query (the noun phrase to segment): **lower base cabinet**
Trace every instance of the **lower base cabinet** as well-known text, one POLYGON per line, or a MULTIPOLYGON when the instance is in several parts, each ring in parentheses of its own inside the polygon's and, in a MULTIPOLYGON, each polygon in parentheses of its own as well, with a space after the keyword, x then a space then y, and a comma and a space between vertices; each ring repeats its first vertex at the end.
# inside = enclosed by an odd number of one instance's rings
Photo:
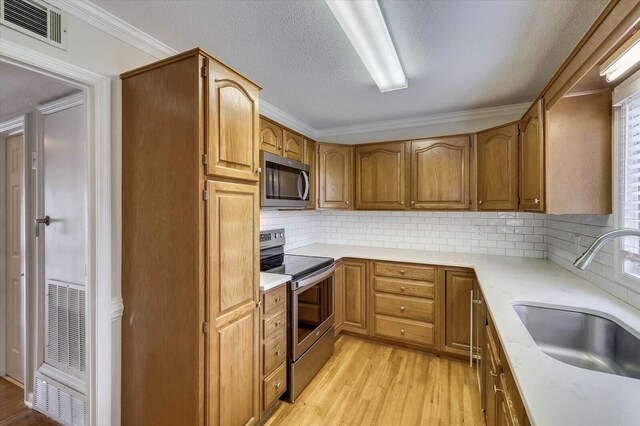
POLYGON ((368 305, 367 301, 368 297, 368 282, 367 277, 368 261, 348 259, 342 262, 343 274, 344 297, 343 301, 344 305, 343 330, 353 333, 366 335, 368 332, 368 324, 367 317, 368 305))
POLYGON ((345 311, 344 296, 345 298, 344 285, 344 267, 342 261, 338 261, 336 264, 334 283, 334 316, 335 314, 334 331, 335 335, 339 334, 342 330, 344 321, 345 311))

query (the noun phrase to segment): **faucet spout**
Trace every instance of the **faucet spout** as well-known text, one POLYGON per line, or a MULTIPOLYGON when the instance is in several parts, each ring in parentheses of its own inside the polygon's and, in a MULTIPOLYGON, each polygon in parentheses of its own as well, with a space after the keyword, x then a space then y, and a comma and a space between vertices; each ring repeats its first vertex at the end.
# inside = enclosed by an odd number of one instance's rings
POLYGON ((640 237, 640 229, 623 228, 610 231, 598 237, 582 255, 575 260, 574 265, 577 268, 581 270, 585 270, 593 260, 599 250, 609 241, 617 237, 632 236, 640 237))

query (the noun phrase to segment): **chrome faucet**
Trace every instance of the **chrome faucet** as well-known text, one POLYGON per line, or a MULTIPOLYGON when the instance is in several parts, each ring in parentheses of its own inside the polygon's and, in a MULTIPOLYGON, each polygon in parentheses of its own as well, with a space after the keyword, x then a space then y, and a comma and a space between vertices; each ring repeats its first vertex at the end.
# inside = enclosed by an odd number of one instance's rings
POLYGON ((597 238, 585 252, 574 262, 574 266, 579 269, 584 270, 588 267, 597 253, 602 247, 605 244, 613 238, 625 236, 633 236, 640 237, 640 229, 622 228, 624 229, 617 229, 606 233, 597 238))

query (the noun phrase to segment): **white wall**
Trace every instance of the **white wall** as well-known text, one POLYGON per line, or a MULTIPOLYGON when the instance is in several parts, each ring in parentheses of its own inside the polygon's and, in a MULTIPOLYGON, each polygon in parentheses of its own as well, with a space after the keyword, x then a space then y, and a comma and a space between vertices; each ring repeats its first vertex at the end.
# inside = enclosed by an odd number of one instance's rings
MULTIPOLYGON (((27 48, 111 78, 112 82, 111 106, 112 164, 112 276, 114 281, 112 298, 119 301, 121 297, 120 285, 121 269, 121 124, 121 87, 119 77, 121 73, 154 61, 154 57, 130 45, 71 15, 68 18, 68 49, 65 51, 37 40, 6 27, 0 25, 0 39, 21 45, 27 48)), ((120 379, 119 361, 120 357, 120 322, 118 316, 113 323, 112 334, 112 355, 115 367, 112 373, 112 418, 110 424, 119 425, 120 379)))

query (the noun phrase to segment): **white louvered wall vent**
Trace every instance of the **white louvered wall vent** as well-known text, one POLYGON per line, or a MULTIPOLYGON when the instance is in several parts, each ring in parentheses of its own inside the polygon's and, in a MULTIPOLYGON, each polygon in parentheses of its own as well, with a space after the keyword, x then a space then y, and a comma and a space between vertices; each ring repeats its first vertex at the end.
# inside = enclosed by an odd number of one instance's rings
POLYGON ((83 426, 87 424, 87 413, 86 400, 85 396, 66 386, 36 371, 35 377, 34 396, 34 408, 55 420, 65 425, 74 426, 83 426))
POLYGON ((33 37, 62 49, 66 50, 67 46, 67 15, 61 11, 40 0, 0 0, 0 23, 6 26, 33 37))
POLYGON ((46 292, 45 333, 45 362, 64 373, 70 374, 81 379, 85 379, 86 367, 86 293, 84 287, 68 283, 51 280, 48 280, 46 292))

